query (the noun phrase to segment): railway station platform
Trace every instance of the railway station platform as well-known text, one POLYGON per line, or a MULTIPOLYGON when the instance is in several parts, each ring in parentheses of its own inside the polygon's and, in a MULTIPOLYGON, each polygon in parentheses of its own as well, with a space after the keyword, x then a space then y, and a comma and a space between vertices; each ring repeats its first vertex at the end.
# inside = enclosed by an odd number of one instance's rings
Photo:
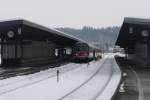
POLYGON ((44 71, 34 74, 25 76, 21 76, 4 80, 0 80, 0 99, 3 100, 44 100, 94 100, 92 99, 101 100, 111 100, 119 86, 121 79, 121 72, 114 58, 113 54, 108 54, 103 57, 103 59, 97 61, 93 61, 88 64, 68 64, 58 68, 56 68, 50 71, 48 70, 44 71), (56 72, 58 69, 60 73, 59 78, 56 76, 56 72), (66 71, 63 70, 67 67, 66 71), (70 68, 69 70, 67 69, 70 68))
POLYGON ((123 91, 118 93, 118 94, 115 99, 116 100, 128 100, 126 99, 131 100, 149 100, 150 96, 150 85, 149 87, 150 81, 150 69, 148 67, 140 66, 138 64, 138 66, 131 62, 133 61, 129 60, 128 60, 124 57, 116 57, 116 60, 122 71, 122 73, 126 73, 126 76, 123 76, 122 81, 122 86, 123 91))

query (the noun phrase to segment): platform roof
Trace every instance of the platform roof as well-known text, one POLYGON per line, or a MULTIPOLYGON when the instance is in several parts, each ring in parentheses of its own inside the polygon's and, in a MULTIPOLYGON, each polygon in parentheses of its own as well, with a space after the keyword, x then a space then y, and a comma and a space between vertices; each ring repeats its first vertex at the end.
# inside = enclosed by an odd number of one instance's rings
POLYGON ((61 45, 65 45, 67 46, 72 45, 77 42, 85 42, 85 41, 76 37, 63 32, 59 31, 55 29, 53 29, 37 24, 27 20, 21 19, 16 19, 14 20, 0 21, 0 33, 4 36, 6 36, 7 32, 7 31, 12 30, 15 32, 16 32, 17 35, 16 38, 23 38, 37 40, 46 40, 51 41, 57 44, 61 45), (22 34, 20 35, 17 34, 17 30, 19 29, 20 27, 21 29, 22 34))
POLYGON ((126 17, 125 19, 124 17, 124 21, 122 25, 117 39, 116 44, 117 45, 124 48, 128 47, 132 47, 136 44, 135 43, 139 42, 144 43, 148 43, 150 39, 150 19, 133 18, 130 18, 126 17))

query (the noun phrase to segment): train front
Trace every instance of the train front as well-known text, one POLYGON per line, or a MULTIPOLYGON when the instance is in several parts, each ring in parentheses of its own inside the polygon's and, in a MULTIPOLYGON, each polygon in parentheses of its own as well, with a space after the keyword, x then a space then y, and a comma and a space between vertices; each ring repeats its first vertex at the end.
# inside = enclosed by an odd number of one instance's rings
POLYGON ((89 54, 89 48, 88 44, 84 43, 76 43, 73 48, 73 58, 72 56, 73 61, 84 61, 88 60, 89 54))

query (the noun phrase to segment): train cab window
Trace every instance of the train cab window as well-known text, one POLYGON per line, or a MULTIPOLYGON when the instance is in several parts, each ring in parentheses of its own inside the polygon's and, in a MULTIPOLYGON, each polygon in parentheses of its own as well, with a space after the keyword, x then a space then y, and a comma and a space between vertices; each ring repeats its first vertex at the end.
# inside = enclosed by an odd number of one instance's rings
POLYGON ((83 45, 81 46, 79 46, 75 47, 75 50, 78 51, 83 51, 88 50, 88 47, 83 45))
POLYGON ((88 45, 84 43, 78 43, 74 45, 73 51, 88 51, 89 49, 88 45))

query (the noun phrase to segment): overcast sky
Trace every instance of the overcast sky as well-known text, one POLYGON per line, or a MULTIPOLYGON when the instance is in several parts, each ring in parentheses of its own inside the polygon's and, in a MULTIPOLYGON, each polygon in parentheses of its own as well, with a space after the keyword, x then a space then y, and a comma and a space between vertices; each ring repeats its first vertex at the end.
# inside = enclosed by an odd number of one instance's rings
POLYGON ((41 24, 45 26, 54 27, 67 27, 80 28, 85 25, 87 26, 100 27, 113 26, 113 25, 117 26, 121 25, 124 17, 135 17, 146 18, 150 18, 150 0, 0 0, 0 20, 19 18, 27 19, 28 20, 41 24))

